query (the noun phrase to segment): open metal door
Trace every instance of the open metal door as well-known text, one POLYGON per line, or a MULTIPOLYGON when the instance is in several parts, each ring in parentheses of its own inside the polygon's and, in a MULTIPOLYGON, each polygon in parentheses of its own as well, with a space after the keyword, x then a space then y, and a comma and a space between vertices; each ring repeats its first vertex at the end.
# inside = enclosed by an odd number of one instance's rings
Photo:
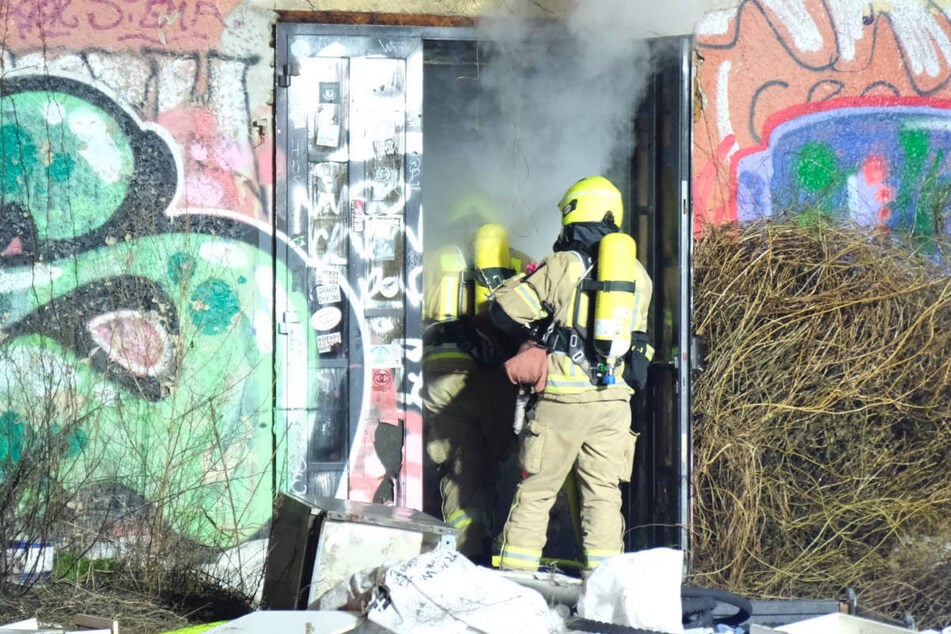
POLYGON ((306 349, 290 350, 288 366, 275 369, 289 376, 294 386, 276 404, 275 438, 279 452, 277 489, 308 497, 325 496, 422 508, 422 426, 418 395, 420 375, 420 181, 422 170, 422 41, 387 28, 328 26, 313 24, 278 24, 276 47, 276 100, 275 231, 286 234, 291 248, 301 250, 308 264, 306 284, 313 311, 308 324, 294 323, 276 314, 278 347, 296 339, 285 335, 305 332, 306 349))
POLYGON ((660 38, 651 42, 654 49, 655 72, 636 116, 632 188, 632 232, 638 243, 654 285, 651 331, 656 347, 648 392, 635 399, 635 428, 640 434, 634 481, 625 498, 628 525, 626 551, 665 546, 689 550, 690 510, 690 433, 692 421, 692 375, 695 364, 692 333, 692 216, 690 206, 690 178, 692 67, 692 37, 660 38))

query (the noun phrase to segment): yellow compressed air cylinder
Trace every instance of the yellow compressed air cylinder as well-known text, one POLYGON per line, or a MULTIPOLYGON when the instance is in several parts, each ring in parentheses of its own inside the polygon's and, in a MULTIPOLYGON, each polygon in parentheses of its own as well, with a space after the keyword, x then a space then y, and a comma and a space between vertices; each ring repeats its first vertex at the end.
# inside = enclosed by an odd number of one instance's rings
POLYGON ((505 228, 498 224, 490 223, 481 226, 475 233, 473 247, 475 275, 475 312, 478 312, 489 296, 503 281, 512 275, 514 271, 511 267, 510 247, 508 234, 505 228))
POLYGON ((425 283, 424 318, 429 321, 438 322, 455 319, 467 314, 471 307, 465 276, 467 268, 466 260, 461 250, 454 246, 446 246, 438 249, 428 258, 424 268, 425 283))
POLYGON ((600 241, 597 268, 597 280, 605 284, 605 288, 597 290, 595 297, 593 335, 595 351, 605 360, 609 370, 616 364, 617 359, 627 353, 631 345, 631 334, 634 328, 635 311, 636 243, 632 236, 622 233, 611 233, 600 241))

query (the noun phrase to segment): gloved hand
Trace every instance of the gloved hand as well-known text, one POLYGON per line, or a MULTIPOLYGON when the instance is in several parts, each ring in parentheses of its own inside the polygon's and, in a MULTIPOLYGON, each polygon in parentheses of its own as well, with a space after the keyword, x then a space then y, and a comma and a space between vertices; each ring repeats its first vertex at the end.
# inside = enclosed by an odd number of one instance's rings
POLYGON ((542 391, 546 385, 548 364, 547 363, 547 350, 531 340, 521 345, 518 353, 504 363, 507 376, 513 384, 531 386, 536 393, 542 391))
POLYGON ((632 346, 627 356, 623 379, 638 391, 645 390, 647 382, 649 366, 654 354, 654 350, 651 339, 645 332, 634 332, 632 336, 632 346))

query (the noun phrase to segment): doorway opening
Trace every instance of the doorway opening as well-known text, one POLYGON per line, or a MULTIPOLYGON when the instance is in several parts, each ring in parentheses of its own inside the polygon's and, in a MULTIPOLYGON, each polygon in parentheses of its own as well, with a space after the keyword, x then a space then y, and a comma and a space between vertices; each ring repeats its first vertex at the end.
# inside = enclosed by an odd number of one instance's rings
MULTIPOLYGON (((463 240, 483 221, 501 222, 509 230, 511 245, 538 259, 547 255, 561 225, 556 203, 569 184, 591 173, 572 172, 573 153, 584 155, 600 128, 557 126, 558 99, 531 100, 545 86, 539 66, 519 76, 531 54, 552 54, 551 41, 525 42, 514 57, 510 46, 485 39, 485 32, 472 27, 281 23, 277 24, 276 137, 278 152, 275 227, 308 255, 307 280, 316 318, 308 326, 307 372, 297 378, 308 395, 305 402, 277 404, 289 420, 287 437, 303 444, 304 450, 289 453, 277 486, 305 496, 335 496, 423 508, 429 483, 424 480, 420 391, 422 264, 424 251, 448 240, 463 240)), ((620 119, 611 141, 619 150, 577 169, 596 168, 621 188, 627 204, 623 229, 637 239, 639 256, 655 283, 650 327, 657 348, 648 389, 633 402, 638 443, 634 480, 624 490, 627 550, 659 546, 689 548, 689 447, 691 380, 691 233, 689 212, 691 40, 677 37, 644 43, 651 61, 649 79, 624 98, 620 110, 595 107, 605 95, 589 95, 593 123, 606 115, 620 119)))

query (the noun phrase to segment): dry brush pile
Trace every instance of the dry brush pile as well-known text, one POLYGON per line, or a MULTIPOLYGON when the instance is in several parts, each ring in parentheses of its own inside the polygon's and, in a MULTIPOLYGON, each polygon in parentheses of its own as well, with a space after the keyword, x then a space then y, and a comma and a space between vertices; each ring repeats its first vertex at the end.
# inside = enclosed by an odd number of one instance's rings
POLYGON ((792 223, 768 222, 748 227, 716 230, 697 243, 695 251, 695 326, 708 344, 706 368, 695 384, 694 472, 694 570, 698 580, 754 598, 839 598, 846 586, 856 589, 860 606, 897 618, 907 610, 922 628, 951 625, 951 268, 938 257, 941 244, 918 250, 888 234, 872 236, 850 227, 802 227, 792 223))

